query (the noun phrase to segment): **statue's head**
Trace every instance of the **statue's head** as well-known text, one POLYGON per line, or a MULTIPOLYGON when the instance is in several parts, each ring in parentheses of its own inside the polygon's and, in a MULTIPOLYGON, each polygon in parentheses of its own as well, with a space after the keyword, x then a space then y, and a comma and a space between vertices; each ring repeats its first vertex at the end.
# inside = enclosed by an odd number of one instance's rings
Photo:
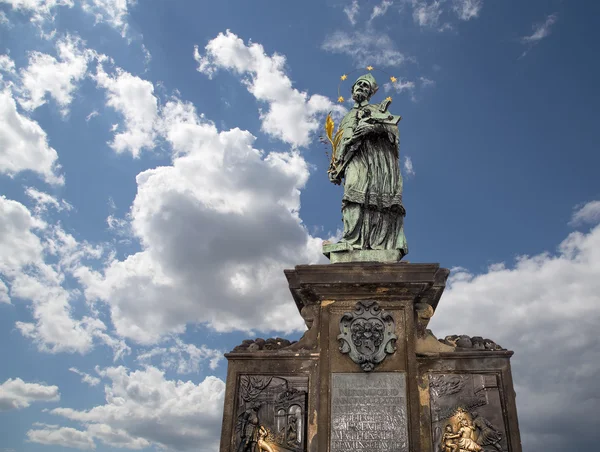
POLYGON ((365 100, 369 100, 378 90, 378 86, 374 77, 369 73, 359 77, 353 85, 352 88, 352 97, 355 101, 359 103, 365 100))

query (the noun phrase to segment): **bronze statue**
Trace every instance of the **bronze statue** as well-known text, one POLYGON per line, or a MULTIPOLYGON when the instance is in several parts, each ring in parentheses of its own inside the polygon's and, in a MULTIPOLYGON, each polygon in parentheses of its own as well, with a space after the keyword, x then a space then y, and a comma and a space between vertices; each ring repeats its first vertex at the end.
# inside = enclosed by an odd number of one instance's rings
POLYGON ((502 434, 486 419, 477 412, 472 412, 473 420, 473 425, 478 431, 477 443, 482 446, 491 446, 500 452, 504 452, 499 444, 502 439, 502 434))
POLYGON ((330 181, 335 184, 343 184, 344 192, 342 203, 343 233, 340 243, 344 243, 353 249, 364 250, 396 250, 400 252, 400 258, 408 252, 403 226, 405 211, 402 202, 402 193, 403 183, 399 165, 399 133, 397 125, 401 117, 390 114, 387 109, 392 99, 388 98, 379 104, 369 104, 369 100, 379 89, 374 77, 369 73, 358 78, 352 87, 352 94, 355 104, 342 120, 332 142, 333 149, 331 163, 328 173, 330 181))
POLYGON ((259 439, 259 423, 258 412, 260 408, 260 403, 253 403, 245 412, 241 414, 241 439, 237 451, 240 452, 256 452, 259 439))

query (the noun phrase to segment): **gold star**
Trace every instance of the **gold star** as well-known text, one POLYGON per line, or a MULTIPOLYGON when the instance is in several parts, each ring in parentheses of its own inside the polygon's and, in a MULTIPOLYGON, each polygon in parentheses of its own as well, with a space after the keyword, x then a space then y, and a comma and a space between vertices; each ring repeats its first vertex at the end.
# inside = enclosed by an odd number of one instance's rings
POLYGON ((340 77, 340 78, 342 81, 347 79, 347 75, 345 74, 340 77))
POLYGON ((388 96, 385 100, 391 102, 392 100, 392 98, 388 96))
POLYGON ((339 104, 340 103, 344 102, 344 99, 341 95, 338 99, 339 104))
POLYGON ((392 83, 395 83, 397 80, 397 78, 393 76, 391 76, 390 79, 392 83))
POLYGON ((374 69, 372 66, 367 66, 366 69, 370 71, 374 69))

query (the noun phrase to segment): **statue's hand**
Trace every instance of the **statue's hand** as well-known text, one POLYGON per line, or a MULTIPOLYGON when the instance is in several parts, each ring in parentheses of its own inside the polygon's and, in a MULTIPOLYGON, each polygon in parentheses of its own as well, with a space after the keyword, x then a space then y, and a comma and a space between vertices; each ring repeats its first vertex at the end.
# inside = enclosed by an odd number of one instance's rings
POLYGON ((337 171, 334 169, 333 165, 331 165, 328 171, 328 175, 330 182, 335 183, 333 184, 340 185, 341 183, 341 178, 337 171))
POLYGON ((371 133, 375 128, 373 125, 366 122, 360 122, 354 130, 353 133, 353 137, 356 138, 362 137, 369 133, 371 133))

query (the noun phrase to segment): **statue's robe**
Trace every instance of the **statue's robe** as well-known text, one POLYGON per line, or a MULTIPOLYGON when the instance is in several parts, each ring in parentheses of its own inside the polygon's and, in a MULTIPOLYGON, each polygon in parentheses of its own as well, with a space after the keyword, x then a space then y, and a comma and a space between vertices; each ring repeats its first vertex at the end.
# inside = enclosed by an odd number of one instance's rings
POLYGON ((402 202, 402 194, 403 182, 400 170, 398 149, 399 143, 399 132, 397 126, 386 124, 376 124, 376 131, 355 139, 354 130, 364 116, 376 117, 382 114, 379 105, 371 105, 366 101, 354 106, 341 122, 339 127, 342 132, 342 137, 335 157, 334 166, 342 171, 338 176, 343 179, 344 194, 342 202, 342 209, 344 229, 341 241, 348 243, 355 249, 401 250, 404 256, 408 250, 403 228, 403 223, 405 212, 402 202))

